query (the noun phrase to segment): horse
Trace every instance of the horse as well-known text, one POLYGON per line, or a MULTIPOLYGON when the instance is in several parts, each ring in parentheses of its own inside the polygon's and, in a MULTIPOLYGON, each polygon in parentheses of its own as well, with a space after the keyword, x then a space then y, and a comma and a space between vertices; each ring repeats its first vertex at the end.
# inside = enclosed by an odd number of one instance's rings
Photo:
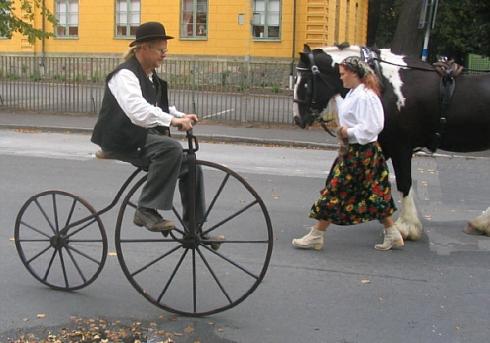
MULTIPOLYGON (((396 222, 397 226, 405 239, 416 240, 421 238, 423 231, 413 199, 411 167, 412 154, 418 149, 428 149, 433 152, 438 148, 452 152, 466 152, 483 151, 490 148, 490 74, 474 74, 462 73, 456 79, 450 70, 444 70, 442 78, 437 68, 432 65, 422 61, 393 53, 388 49, 373 50, 358 46, 335 46, 311 49, 306 44, 298 61, 293 104, 294 122, 303 129, 317 121, 323 122, 323 115, 328 105, 334 103, 335 96, 343 96, 349 91, 343 88, 339 73, 339 65, 345 57, 354 56, 359 57, 371 66, 380 79, 383 88, 381 96, 385 118, 384 128, 377 139, 387 160, 391 159, 395 174, 397 190, 402 194, 400 215, 396 222)), ((485 233, 490 236, 490 210, 487 210, 478 218, 470 222, 468 233, 485 233)))

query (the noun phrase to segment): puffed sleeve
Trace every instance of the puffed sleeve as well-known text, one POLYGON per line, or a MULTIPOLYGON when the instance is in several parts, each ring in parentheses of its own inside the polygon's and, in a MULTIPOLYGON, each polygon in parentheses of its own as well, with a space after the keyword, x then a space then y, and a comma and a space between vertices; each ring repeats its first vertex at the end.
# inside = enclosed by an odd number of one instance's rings
POLYGON ((366 92, 358 97, 354 106, 354 111, 358 124, 352 127, 347 129, 348 136, 350 141, 354 140, 355 141, 362 145, 376 141, 380 132, 383 130, 384 120, 383 108, 380 99, 373 92, 366 92))

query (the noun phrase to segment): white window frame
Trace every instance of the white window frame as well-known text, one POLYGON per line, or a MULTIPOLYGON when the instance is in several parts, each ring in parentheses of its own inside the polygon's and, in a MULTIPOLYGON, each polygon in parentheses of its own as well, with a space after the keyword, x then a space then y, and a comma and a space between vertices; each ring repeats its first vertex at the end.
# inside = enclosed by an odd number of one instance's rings
POLYGON ((208 21, 209 17, 209 0, 187 0, 188 1, 192 1, 192 29, 190 34, 189 31, 189 23, 186 23, 186 19, 188 19, 183 17, 188 11, 184 10, 186 0, 182 0, 180 8, 181 12, 180 19, 181 24, 180 27, 180 39, 202 40, 206 40, 208 37, 208 29, 209 25, 208 21), (202 2, 200 1, 205 2, 206 9, 205 7, 206 14, 204 26, 200 25, 204 23, 197 23, 198 9, 198 2, 202 2))
POLYGON ((114 22, 115 24, 114 30, 116 38, 129 39, 135 38, 135 32, 136 28, 140 25, 141 21, 141 0, 115 0, 115 18, 114 22), (138 4, 137 10, 133 8, 132 4, 138 4), (125 33, 120 32, 122 31, 119 29, 124 27, 125 33), (120 10, 124 5, 120 3, 125 3, 124 10, 120 10))
POLYGON ((55 4, 55 15, 57 22, 55 26, 55 38, 68 39, 78 38, 79 34, 79 0, 56 0, 54 6, 55 4), (73 28, 76 28, 76 34, 70 34, 70 30, 73 28), (60 34, 59 28, 64 28, 64 33, 60 34), (72 7, 72 5, 76 5, 76 8, 72 7), (62 7, 64 10, 62 11, 62 7))
POLYGON ((252 0, 252 19, 251 32, 253 40, 272 40, 276 41, 281 39, 282 6, 282 0, 252 0), (271 3, 277 3, 277 9, 271 9, 271 3), (271 31, 275 30, 277 27, 277 35, 271 36, 271 31), (278 21, 275 24, 272 20, 278 21), (259 29, 263 26, 263 31, 259 29), (258 5, 263 3, 263 6, 258 5))

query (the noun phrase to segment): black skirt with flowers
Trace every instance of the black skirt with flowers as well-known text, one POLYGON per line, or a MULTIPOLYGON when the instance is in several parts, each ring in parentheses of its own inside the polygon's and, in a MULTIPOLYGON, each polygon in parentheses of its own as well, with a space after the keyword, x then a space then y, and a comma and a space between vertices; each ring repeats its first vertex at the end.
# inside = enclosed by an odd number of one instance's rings
POLYGON ((347 153, 335 160, 326 182, 325 188, 320 192, 321 196, 312 206, 309 217, 319 220, 325 220, 338 225, 351 225, 374 220, 382 220, 393 213, 396 209, 392 196, 387 165, 381 149, 377 141, 366 145, 354 144, 349 144, 347 153))

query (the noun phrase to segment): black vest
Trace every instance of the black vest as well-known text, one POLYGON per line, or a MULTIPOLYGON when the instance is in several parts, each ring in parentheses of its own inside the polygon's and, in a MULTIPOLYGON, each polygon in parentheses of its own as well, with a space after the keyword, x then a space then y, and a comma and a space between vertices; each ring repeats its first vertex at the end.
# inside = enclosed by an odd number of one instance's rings
POLYGON ((148 129, 133 124, 118 104, 115 98, 108 87, 108 83, 112 76, 118 71, 122 69, 127 69, 131 71, 135 74, 139 81, 143 97, 151 104, 159 107, 165 112, 169 112, 168 104, 167 83, 158 77, 154 71, 152 78, 153 82, 150 81, 136 58, 132 57, 127 61, 121 64, 117 67, 107 76, 103 100, 96 124, 93 131, 91 141, 106 150, 112 151, 129 152, 140 151, 145 145, 148 129))

